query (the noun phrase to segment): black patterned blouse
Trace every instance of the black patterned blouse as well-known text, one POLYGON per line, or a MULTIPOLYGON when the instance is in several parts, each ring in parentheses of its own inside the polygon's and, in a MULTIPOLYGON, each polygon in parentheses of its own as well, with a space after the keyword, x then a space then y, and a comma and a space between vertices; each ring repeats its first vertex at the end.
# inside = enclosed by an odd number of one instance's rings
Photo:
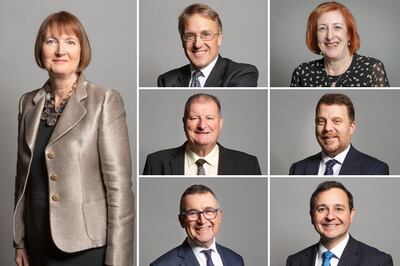
POLYGON ((330 87, 334 85, 337 87, 389 87, 389 82, 382 62, 374 58, 353 54, 353 58, 350 66, 343 74, 336 76, 331 76, 327 74, 324 68, 324 60, 323 58, 306 63, 300 64, 293 72, 290 87, 330 87))

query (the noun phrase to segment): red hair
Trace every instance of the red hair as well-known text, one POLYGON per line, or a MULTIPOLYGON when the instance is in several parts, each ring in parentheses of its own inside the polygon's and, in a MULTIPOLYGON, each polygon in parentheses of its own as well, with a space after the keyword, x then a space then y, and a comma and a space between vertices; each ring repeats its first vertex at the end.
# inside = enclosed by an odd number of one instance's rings
POLYGON ((306 40, 307 47, 314 53, 319 54, 321 51, 318 45, 317 40, 317 22, 320 16, 325 13, 332 11, 339 11, 344 18, 350 40, 350 45, 348 46, 350 54, 354 54, 360 47, 360 40, 359 35, 357 31, 355 19, 349 9, 344 5, 337 2, 332 1, 330 2, 326 2, 319 5, 313 10, 308 19, 307 25, 306 40))

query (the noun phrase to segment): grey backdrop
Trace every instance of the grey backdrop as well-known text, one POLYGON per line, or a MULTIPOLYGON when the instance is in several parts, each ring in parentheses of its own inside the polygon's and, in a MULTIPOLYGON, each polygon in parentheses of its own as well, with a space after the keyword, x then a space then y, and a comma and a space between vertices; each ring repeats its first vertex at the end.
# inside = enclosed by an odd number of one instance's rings
MULTIPOLYGON (((136 137, 136 16, 136 6, 135 1, 126 0, 108 1, 103 0, 67 1, 41 0, 43 1, 3 1, 0 5, 0 38, 2 42, 0 49, 0 61, 2 65, 0 73, 0 85, 2 92, 0 99, 0 110, 2 127, 0 131, 0 138, 2 142, 0 166, 2 173, 2 183, 0 187, 0 252, 0 265, 14 265, 14 250, 12 246, 12 220, 14 196, 14 181, 16 166, 18 100, 22 94, 42 86, 48 77, 47 72, 38 68, 34 59, 34 44, 38 28, 48 14, 62 10, 69 11, 78 17, 84 25, 90 39, 93 55, 92 61, 85 73, 87 79, 106 88, 114 88, 120 91, 124 99, 130 138, 132 157, 135 163, 136 153, 135 143, 136 137)), ((136 180, 134 175, 132 180, 136 180)))
MULTIPOLYGON (((141 87, 153 87, 157 86, 157 77, 161 74, 189 63, 184 54, 177 27, 178 23, 178 17, 185 7, 196 2, 195 1, 181 0, 171 0, 167 1, 159 0, 142 0, 139 4, 139 40, 140 38, 139 47, 140 52, 139 61, 139 83, 141 87)), ((223 57, 229 58, 237 62, 249 63, 254 65, 258 68, 259 74, 258 87, 267 87, 267 51, 268 47, 267 36, 267 1, 263 0, 250 0, 246 1, 238 0, 223 0, 217 1, 205 0, 200 2, 205 3, 218 12, 222 21, 223 29, 223 37, 220 52, 223 57)))
MULTIPOLYGON (((290 86, 291 76, 293 71, 300 63, 314 60, 321 57, 309 51, 305 43, 305 35, 308 16, 317 5, 326 1, 304 0, 270 0, 271 15, 270 20, 270 54, 271 58, 270 65, 270 85, 273 87, 286 87, 290 86)), ((391 87, 400 87, 400 57, 398 51, 398 43, 400 39, 400 32, 397 27, 400 23, 400 16, 397 14, 400 9, 400 1, 396 0, 384 0, 380 1, 372 0, 344 0, 338 1, 346 5, 350 10, 355 18, 357 24, 357 28, 360 35, 361 43, 359 54, 377 58, 384 63, 388 76, 391 87)))
POLYGON ((139 99, 140 100, 139 107, 140 116, 139 123, 139 137, 140 141, 139 150, 139 172, 142 173, 147 155, 154 152, 164 149, 177 147, 182 145, 187 140, 184 132, 182 120, 185 104, 187 100, 191 95, 202 92, 211 94, 219 98, 221 106, 224 123, 219 141, 223 146, 248 153, 257 157, 263 174, 267 174, 267 139, 268 130, 267 119, 268 115, 267 96, 267 91, 258 89, 252 90, 247 89, 241 90, 192 90, 186 89, 172 90, 158 89, 156 90, 140 90, 139 99))
POLYGON ((391 175, 400 175, 400 166, 397 160, 400 156, 400 143, 398 139, 400 132, 400 126, 397 121, 400 116, 400 110, 398 102, 400 98, 400 91, 391 89, 381 90, 299 90, 294 89, 290 90, 272 89, 270 95, 271 110, 270 141, 271 149, 270 174, 275 175, 287 175, 292 163, 313 155, 322 150, 316 140, 314 130, 315 107, 320 97, 326 92, 337 92, 346 94, 352 99, 355 110, 356 129, 352 137, 352 144, 359 150, 388 163, 391 175))
MULTIPOLYGON (((309 212, 309 200, 312 193, 316 188, 318 184, 326 180, 322 178, 271 178, 270 187, 270 265, 277 266, 284 266, 288 256, 304 249, 319 241, 319 236, 311 223, 309 212)), ((398 242, 400 235, 398 228, 398 221, 400 217, 397 211, 400 198, 398 191, 400 180, 396 178, 341 178, 333 179, 342 183, 353 195, 356 212, 349 230, 350 234, 356 239, 392 255, 394 265, 398 265, 400 258, 398 250, 398 242)))
POLYGON ((139 249, 140 258, 139 265, 147 265, 160 256, 183 242, 186 236, 185 232, 178 222, 179 204, 180 198, 185 189, 194 184, 203 184, 210 187, 218 198, 223 214, 220 230, 216 238, 217 242, 233 250, 243 256, 245 265, 262 266, 267 266, 267 243, 268 237, 267 206, 267 178, 261 178, 170 178, 140 178, 139 183, 140 188, 139 249))

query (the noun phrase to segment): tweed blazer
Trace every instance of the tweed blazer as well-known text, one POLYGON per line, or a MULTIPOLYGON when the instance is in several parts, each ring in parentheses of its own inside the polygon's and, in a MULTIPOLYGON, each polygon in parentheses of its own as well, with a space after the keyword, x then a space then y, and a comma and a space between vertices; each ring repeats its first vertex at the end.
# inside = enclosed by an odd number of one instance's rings
MULTIPOLYGON (((78 83, 76 93, 69 99, 45 149, 45 161, 48 173, 50 226, 53 241, 60 250, 70 253, 107 245, 105 264, 110 265, 133 265, 133 236, 134 202, 131 177, 131 161, 125 113, 122 98, 117 91, 103 89, 87 81, 81 73, 78 83)), ((25 227, 24 214, 26 189, 41 114, 44 106, 47 82, 42 88, 28 93, 21 97, 19 105, 18 149, 17 168, 15 187, 15 205, 13 221, 13 229, 14 247, 24 248, 25 227)))

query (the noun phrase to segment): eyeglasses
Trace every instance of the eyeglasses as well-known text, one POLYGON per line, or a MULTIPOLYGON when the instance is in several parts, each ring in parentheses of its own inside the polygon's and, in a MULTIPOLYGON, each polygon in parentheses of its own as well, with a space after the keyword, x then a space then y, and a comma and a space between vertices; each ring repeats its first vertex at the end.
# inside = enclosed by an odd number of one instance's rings
MULTIPOLYGON (((214 33, 211 31, 205 30, 207 31, 201 31, 199 35, 201 40, 204 41, 211 41, 214 37, 215 35, 219 35, 220 33, 221 32, 215 33, 214 33)), ((183 34, 183 40, 186 42, 193 42, 196 40, 197 34, 195 33, 189 32, 183 34)))
POLYGON ((199 210, 190 210, 182 212, 179 214, 186 216, 186 218, 190 221, 197 221, 202 213, 206 219, 209 220, 215 219, 219 210, 221 209, 217 208, 207 208, 201 211, 199 210))

